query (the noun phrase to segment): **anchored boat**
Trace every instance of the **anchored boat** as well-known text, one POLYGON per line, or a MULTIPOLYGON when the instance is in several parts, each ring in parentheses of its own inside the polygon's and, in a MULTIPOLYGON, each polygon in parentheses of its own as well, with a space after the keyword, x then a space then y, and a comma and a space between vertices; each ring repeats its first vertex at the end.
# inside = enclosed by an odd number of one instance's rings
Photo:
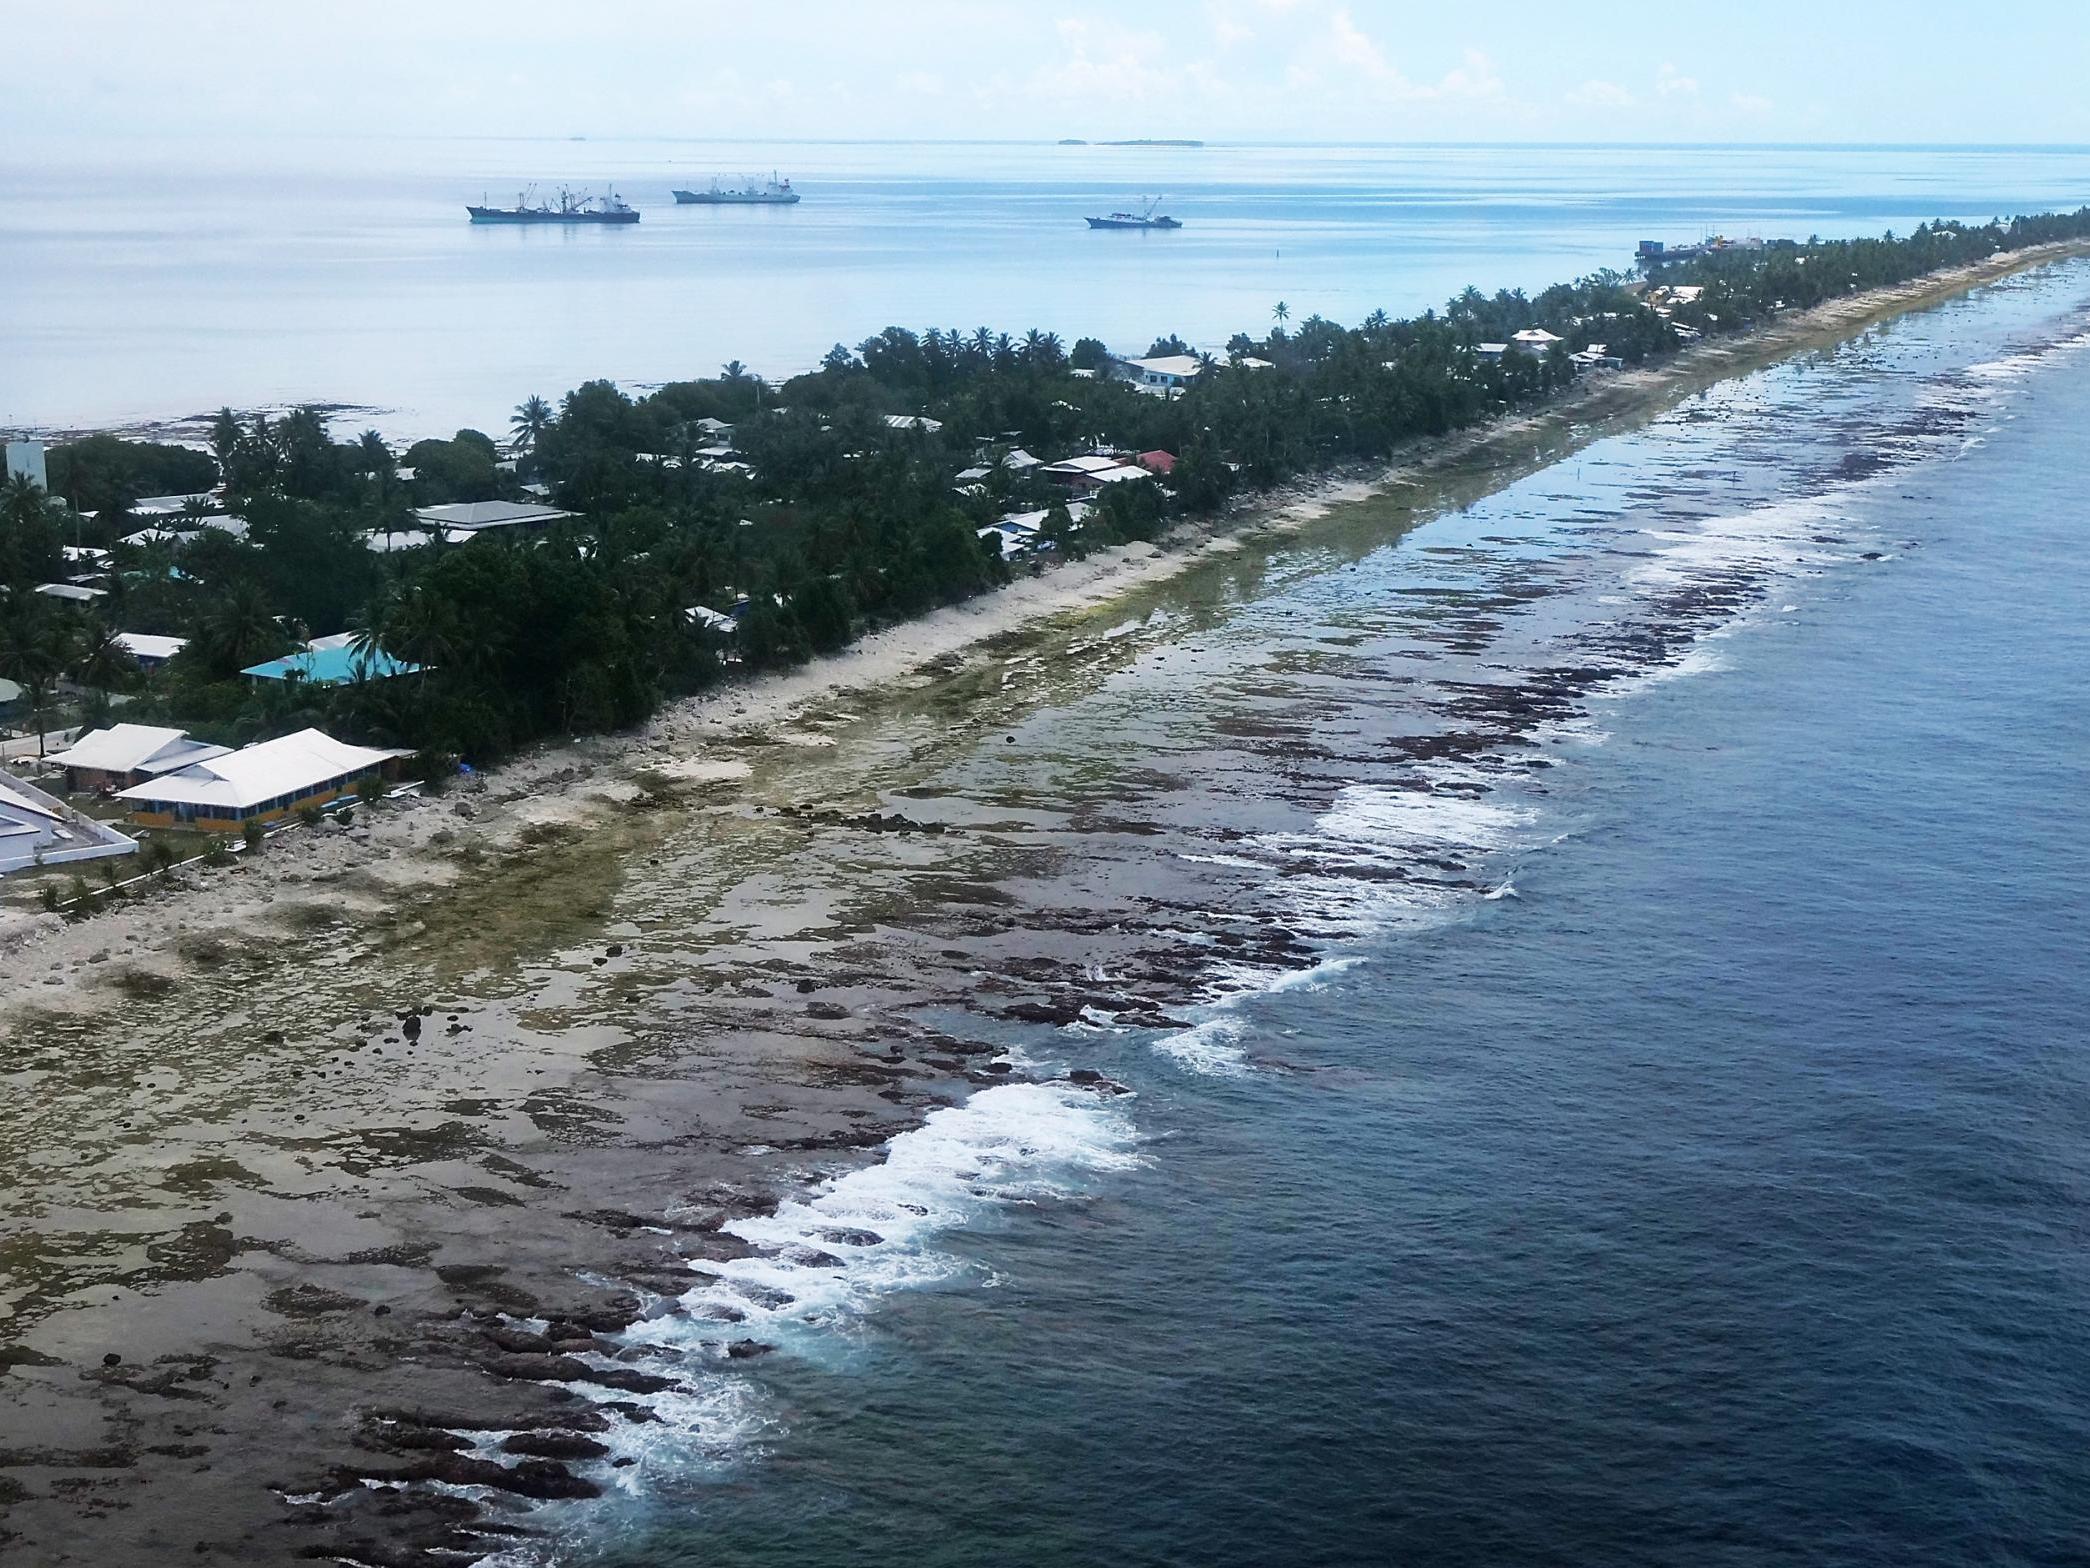
POLYGON ((470 222, 477 224, 633 224, 640 221, 640 213, 612 191, 601 197, 579 195, 561 186, 556 204, 533 201, 529 191, 519 193, 515 207, 506 208, 483 205, 467 205, 470 222))
POLYGON ((766 181, 749 178, 736 185, 729 185, 715 179, 707 189, 700 191, 675 189, 673 193, 677 205, 786 205, 798 203, 801 198, 788 179, 780 179, 773 173, 766 181))
POLYGON ((1183 226, 1178 219, 1155 212, 1161 200, 1157 196, 1140 213, 1116 212, 1101 217, 1089 216, 1086 221, 1092 230, 1176 230, 1183 226))

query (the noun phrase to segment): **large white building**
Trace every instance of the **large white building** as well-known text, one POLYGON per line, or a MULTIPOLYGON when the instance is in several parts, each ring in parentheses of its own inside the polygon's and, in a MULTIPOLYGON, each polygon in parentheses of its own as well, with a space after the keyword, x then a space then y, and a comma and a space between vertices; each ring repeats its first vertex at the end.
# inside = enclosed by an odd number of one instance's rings
POLYGON ((47 492, 49 488, 44 444, 40 441, 7 441, 4 452, 5 478, 25 478, 47 492))
POLYGON ((136 841, 95 820, 73 811, 55 798, 16 778, 0 776, 0 874, 43 866, 55 866, 134 853, 136 841))

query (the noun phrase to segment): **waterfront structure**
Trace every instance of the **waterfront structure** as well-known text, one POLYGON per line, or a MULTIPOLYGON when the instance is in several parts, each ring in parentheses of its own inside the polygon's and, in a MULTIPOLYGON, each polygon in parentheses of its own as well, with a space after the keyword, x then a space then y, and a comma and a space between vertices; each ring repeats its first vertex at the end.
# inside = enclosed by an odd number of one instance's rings
POLYGON ((313 728, 195 763, 118 792, 129 805, 130 820, 142 826, 177 827, 228 833, 241 831, 248 822, 273 823, 308 808, 323 806, 354 791, 363 780, 375 777, 410 753, 349 745, 313 728))
POLYGON ((225 755, 230 748, 192 740, 184 730, 168 727, 121 723, 77 735, 70 747, 46 759, 63 770, 68 792, 117 791, 199 762, 225 755))
POLYGON ((62 801, 21 780, 0 775, 0 874, 132 854, 138 843, 108 825, 68 808, 62 801))
POLYGON ((1533 327, 1512 334, 1511 345, 1541 359, 1565 339, 1545 329, 1533 327))

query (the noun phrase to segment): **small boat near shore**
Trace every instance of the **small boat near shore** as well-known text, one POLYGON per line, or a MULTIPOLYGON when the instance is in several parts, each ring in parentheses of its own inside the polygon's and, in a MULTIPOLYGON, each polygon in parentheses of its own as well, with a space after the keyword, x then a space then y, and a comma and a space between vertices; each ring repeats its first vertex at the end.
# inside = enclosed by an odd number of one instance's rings
POLYGON ((470 221, 475 224, 604 224, 615 225, 634 224, 640 221, 640 213, 612 191, 598 198, 577 193, 561 186, 556 203, 533 201, 530 191, 519 193, 515 207, 505 208, 482 204, 466 206, 470 221))

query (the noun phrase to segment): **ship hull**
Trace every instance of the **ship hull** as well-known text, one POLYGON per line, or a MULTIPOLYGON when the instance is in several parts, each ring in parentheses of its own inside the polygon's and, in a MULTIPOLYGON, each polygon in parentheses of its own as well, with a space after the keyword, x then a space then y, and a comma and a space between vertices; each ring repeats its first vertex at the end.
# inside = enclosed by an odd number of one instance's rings
POLYGON ((640 222, 638 211, 592 212, 523 211, 467 206, 470 221, 475 224, 534 225, 626 225, 640 222))
POLYGON ((694 192, 679 189, 672 192, 677 205, 796 205, 801 199, 797 192, 776 195, 756 193, 694 192))
POLYGON ((1096 230, 1174 230, 1183 227, 1179 221, 1167 218, 1153 219, 1125 219, 1110 217, 1089 217, 1085 220, 1090 228, 1096 230))

